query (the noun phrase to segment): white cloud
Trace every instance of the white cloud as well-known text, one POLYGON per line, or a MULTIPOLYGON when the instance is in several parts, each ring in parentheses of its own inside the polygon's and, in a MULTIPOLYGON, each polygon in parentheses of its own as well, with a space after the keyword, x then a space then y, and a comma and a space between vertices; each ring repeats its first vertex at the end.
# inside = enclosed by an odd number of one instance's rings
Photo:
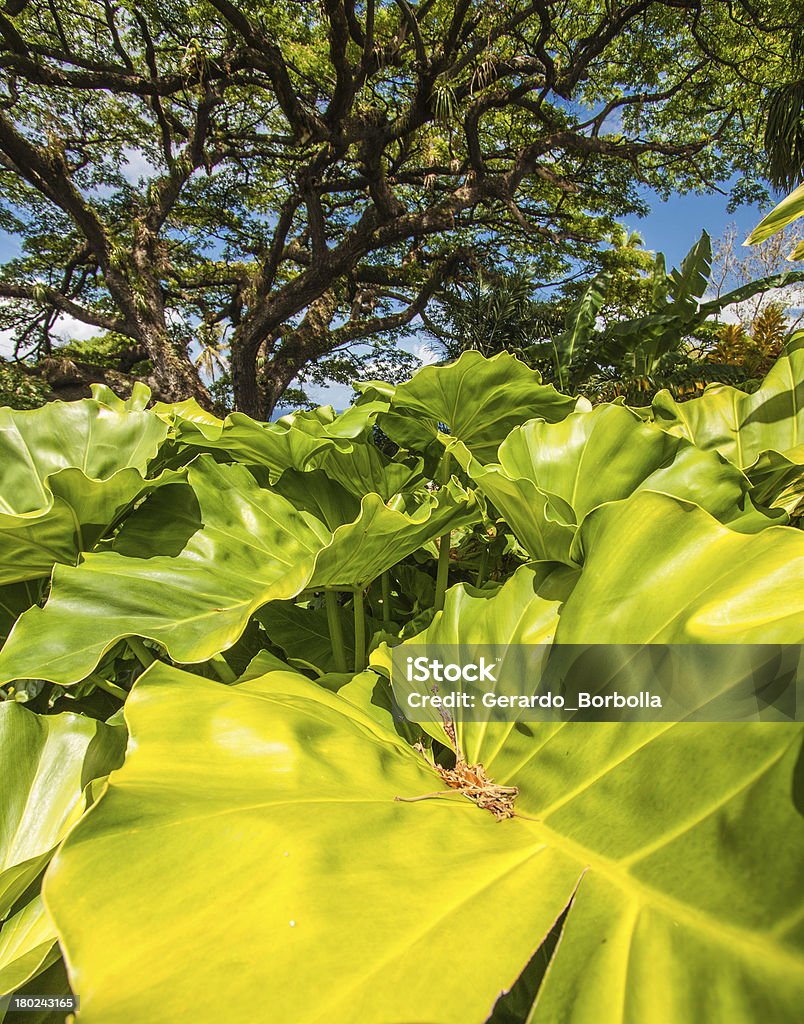
POLYGON ((436 350, 432 341, 420 340, 413 340, 402 346, 408 350, 411 354, 418 358, 423 365, 430 365, 442 358, 436 350))
POLYGON ((54 323, 53 334, 59 339, 64 342, 84 341, 104 332, 96 326, 86 324, 66 314, 61 314, 54 323))
POLYGON ((9 330, 2 330, 0 333, 0 356, 5 357, 9 357, 13 355, 14 344, 12 336, 13 332, 9 330))
MULTIPOLYGON (((78 341, 83 341, 102 333, 101 329, 95 326, 85 324, 66 314, 62 314, 57 319, 53 328, 53 334, 57 340, 66 343, 78 341)), ((0 356, 7 358, 13 356, 14 350, 13 330, 0 330, 0 356)))
POLYGON ((122 168, 123 173, 127 181, 132 184, 137 184, 142 178, 149 179, 155 176, 158 172, 157 168, 152 164, 141 150, 131 147, 124 147, 125 163, 122 168))

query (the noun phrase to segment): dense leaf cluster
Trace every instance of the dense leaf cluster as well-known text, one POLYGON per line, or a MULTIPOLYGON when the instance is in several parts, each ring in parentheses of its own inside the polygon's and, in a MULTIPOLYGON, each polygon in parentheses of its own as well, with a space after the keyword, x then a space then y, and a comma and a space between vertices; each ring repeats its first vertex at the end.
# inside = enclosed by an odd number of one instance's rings
POLYGON ((671 1024, 711 1021, 728 1005, 730 1022, 795 1022, 804 989, 804 963, 790 891, 796 876, 792 782, 801 730, 783 724, 460 724, 436 717, 420 733, 391 712, 389 654, 399 643, 799 643, 802 639, 802 408, 803 335, 797 336, 753 395, 719 385, 680 405, 665 391, 647 409, 568 398, 511 355, 467 352, 450 365, 426 367, 405 384, 363 383, 358 403, 339 415, 325 407, 262 424, 238 412, 217 420, 193 401, 151 405, 142 386, 125 403, 100 386, 92 399, 25 412, 0 410, 0 679, 6 701, 0 705, 0 991, 77 991, 86 1024, 153 1020, 274 1021, 660 1021, 671 1024), (516 795, 516 816, 500 821, 446 781, 469 773, 516 795), (543 967, 560 928, 562 937, 546 974, 543 967))

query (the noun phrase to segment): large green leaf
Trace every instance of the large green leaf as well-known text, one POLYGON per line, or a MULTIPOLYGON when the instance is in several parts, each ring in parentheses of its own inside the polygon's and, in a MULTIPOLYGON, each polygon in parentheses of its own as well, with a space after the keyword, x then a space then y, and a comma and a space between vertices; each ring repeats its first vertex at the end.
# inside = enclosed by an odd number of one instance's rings
POLYGON ((320 470, 331 480, 338 482, 351 493, 361 497, 368 492, 376 492, 385 501, 401 491, 411 489, 423 480, 423 463, 421 458, 411 460, 410 464, 389 459, 372 444, 356 444, 349 451, 333 448, 326 449, 310 458, 309 464, 320 470))
POLYGON ((723 521, 744 532, 756 532, 773 522, 753 508, 747 496, 748 481, 738 469, 714 452, 703 451, 681 438, 672 436, 619 405, 601 405, 589 412, 575 412, 557 424, 535 420, 512 430, 499 449, 496 464, 481 465, 460 442, 452 442, 448 448, 507 521, 522 544, 533 557, 569 561, 576 529, 593 509, 605 503, 622 499, 640 490, 661 491, 696 502, 723 521))
POLYGON ((5 640, 18 617, 39 599, 40 583, 34 581, 8 584, 0 587, 0 645, 5 640))
POLYGON ((419 755, 393 732, 351 703, 291 673, 277 673, 228 689, 160 666, 139 682, 125 710, 135 739, 127 762, 101 803, 62 852, 47 880, 47 904, 57 923, 85 1021, 179 1020, 191 1004, 196 1022, 252 1022, 258 1000, 275 1022, 417 1020, 463 1023, 485 1020, 501 988, 509 986, 570 898, 582 869, 568 857, 548 851, 527 822, 513 820, 503 827, 465 802, 398 803, 395 796, 412 796, 436 787, 438 780, 419 755), (117 862, 126 849, 124 890, 99 865, 117 862), (449 936, 472 947, 472 956, 459 955, 449 936), (249 970, 232 969, 247 958, 249 970), (191 1001, 201 985, 205 998, 191 1001), (500 913, 515 903, 517 914, 500 913))
POLYGON ((0 926, 0 997, 16 990, 60 959, 55 930, 43 907, 38 891, 31 896, 35 883, 57 845, 95 797, 89 784, 122 764, 126 730, 72 714, 40 717, 13 701, 0 704, 0 776, 3 780, 0 796, 0 920, 14 908, 15 912, 0 926))
POLYGON ((135 411, 140 412, 146 409, 151 397, 151 389, 141 381, 134 381, 130 398, 123 400, 106 385, 102 384, 94 384, 90 385, 92 397, 95 401, 119 412, 126 411, 135 411))
POLYGON ((451 530, 478 520, 479 516, 473 493, 462 490, 454 480, 434 494, 402 496, 385 504, 378 495, 369 493, 363 499, 359 518, 336 529, 331 540, 317 555, 309 587, 324 586, 346 589, 364 587, 398 562, 451 530))
POLYGON ((51 505, 53 499, 48 484, 55 473, 68 469, 80 469, 89 480, 107 480, 124 467, 145 468, 166 435, 166 426, 150 413, 111 409, 91 399, 71 403, 53 402, 31 412, 0 408, 0 457, 3 468, 4 491, 0 499, 3 513, 20 515, 38 513, 51 505))
POLYGON ((173 432, 178 442, 192 451, 219 452, 229 460, 267 467, 274 480, 287 468, 305 469, 316 454, 335 447, 348 450, 351 441, 297 427, 294 422, 265 423, 257 421, 242 413, 232 413, 222 421, 212 421, 211 417, 201 418, 191 409, 188 416, 176 411, 173 416, 173 432))
MULTIPOLYGON (((490 645, 525 644, 531 645, 549 644, 554 640, 559 621, 559 613, 580 575, 580 569, 550 562, 521 566, 500 588, 480 590, 462 583, 447 590, 444 608, 437 612, 428 627, 405 640, 403 644, 420 646, 459 645, 469 650, 490 645)), ((392 665, 391 648, 383 643, 370 655, 371 667, 390 678, 392 665)), ((423 711, 420 723, 425 731, 448 744, 440 713, 434 710, 429 713, 423 711)), ((458 722, 459 735, 465 740, 473 734, 474 727, 458 722)), ((463 747, 470 760, 475 760, 472 741, 463 747)), ((479 731, 485 732, 485 724, 479 731)))
MULTIPOLYGON (((537 817, 554 847, 577 856, 586 868, 553 963, 528 1022, 550 1024, 556 1020, 617 1024, 627 1021, 700 1022, 720 1019, 720 1008, 728 1003, 731 1020, 794 1022, 804 986, 804 944, 799 928, 802 885, 793 839, 803 831, 790 788, 801 758, 801 727, 751 725, 494 723, 456 722, 458 743, 469 763, 482 763, 497 783, 520 788, 516 806, 537 817), (674 982, 660 985, 654 1001, 651 972, 674 982), (783 862, 778 862, 773 837, 785 845, 783 862)), ((631 599, 625 583, 632 563, 610 573, 603 570, 645 510, 645 501, 672 502, 660 495, 644 495, 604 510, 613 525, 620 509, 636 506, 597 563, 588 563, 574 589, 572 577, 523 567, 496 593, 455 586, 429 628, 406 643, 479 645, 549 641, 554 636, 569 643, 602 641, 601 632, 590 627, 598 615, 606 625, 606 639, 617 631, 619 602, 624 602, 628 643, 675 639, 671 628, 657 628, 674 602, 675 591, 664 604, 660 595, 683 570, 684 560, 655 564, 656 574, 665 585, 631 599), (564 618, 580 605, 589 613, 584 620, 564 618), (601 593, 611 588, 610 602, 601 607, 601 593)), ((732 583, 720 571, 707 596, 722 585, 726 603, 732 583)), ((794 590, 776 577, 776 597, 783 604, 794 590)), ((380 649, 371 660, 389 671, 388 651, 380 649)), ((769 618, 765 631, 752 636, 766 640, 777 634, 769 618)), ((796 619, 794 610, 786 639, 794 640, 796 619)), ((427 730, 447 742, 436 721, 427 730)), ((753 578, 750 567, 745 589, 750 593, 753 578)))
POLYGON ((586 871, 571 907, 558 948, 529 1018, 535 1024, 550 1024, 557 1020, 601 1024, 660 1021, 664 1024, 707 1024, 711 1021, 794 1023, 804 996, 804 952, 800 930, 801 884, 800 858, 801 820, 791 793, 801 749, 801 727, 778 725, 613 724, 531 727, 532 735, 518 729, 475 731, 476 755, 500 784, 520 787, 519 807, 540 820, 539 831, 552 849, 574 856, 586 871))
POLYGON ((41 896, 37 896, 0 927, 0 997, 12 993, 60 958, 55 930, 42 905, 41 896))
POLYGON ((757 391, 750 395, 733 387, 718 385, 707 388, 702 397, 678 404, 666 391, 658 393, 653 404, 654 421, 664 429, 688 438, 704 450, 715 449, 747 473, 757 485, 757 497, 770 505, 778 492, 797 483, 801 492, 804 458, 804 332, 798 332, 792 339, 757 391))
MULTIPOLYGON (((801 184, 775 207, 752 231, 744 244, 749 245, 759 244, 783 230, 804 214, 804 184, 801 184)), ((800 251, 800 246, 791 254, 790 259, 799 259, 804 258, 804 251, 800 251)))
POLYGON ((595 335, 597 319, 605 303, 611 283, 611 276, 603 272, 592 279, 571 307, 565 319, 564 329, 554 340, 557 375, 560 386, 569 388, 571 384, 571 373, 573 365, 579 355, 588 348, 595 335))
POLYGON ((560 643, 799 643, 804 641, 804 533, 787 526, 772 527, 748 537, 726 528, 696 505, 662 494, 644 491, 623 502, 603 506, 587 517, 575 542, 582 546, 584 567, 581 577, 563 608, 555 638, 560 643))
POLYGON ((711 239, 707 232, 703 231, 699 240, 684 258, 679 269, 673 269, 669 276, 669 288, 675 306, 682 307, 690 305, 696 308, 707 287, 711 271, 711 262, 712 254, 711 239))
POLYGON ((789 270, 784 272, 766 276, 747 283, 706 302, 700 305, 698 311, 698 322, 702 322, 706 319, 717 315, 728 306, 744 302, 758 294, 770 291, 777 288, 783 288, 788 285, 801 282, 804 278, 804 271, 789 270))
MULTIPOLYGON (((539 374, 508 353, 501 353, 489 359, 472 350, 463 353, 457 361, 444 366, 425 366, 410 381, 394 389, 391 405, 391 413, 417 417, 435 439, 440 424, 446 426, 450 434, 460 439, 479 461, 489 461, 511 428, 536 416, 552 421, 561 420, 575 408, 575 400, 557 392, 552 385, 543 385, 539 374)), ((388 427, 389 420, 381 415, 379 425, 397 439, 397 434, 388 427)))
MULTIPOLYGON (((65 966, 60 956, 56 961, 15 992, 17 996, 38 997, 46 996, 58 999, 71 994, 65 966)), ((0 1009, 0 1023, 5 1024, 71 1024, 71 1015, 68 1009, 52 1009, 45 1004, 38 1009, 4 1013, 0 1009)))
MULTIPOLYGON (((288 661, 294 666, 311 668, 319 675, 336 670, 336 661, 334 656, 326 611, 322 608, 302 608, 292 602, 275 601, 267 605, 258 612, 257 617, 272 642, 282 648, 288 661)), ((339 606, 338 610, 347 664, 354 664, 353 619, 346 609, 339 606)))
POLYGON ((47 576, 55 563, 74 564, 82 551, 90 550, 123 510, 149 487, 158 486, 159 481, 145 482, 146 469, 167 434, 167 425, 153 414, 120 407, 114 409, 93 399, 70 403, 55 402, 27 413, 0 408, 0 584, 47 576))
POLYGON ((156 402, 152 407, 152 412, 167 423, 175 430, 177 426, 186 423, 193 423, 220 430, 223 424, 221 419, 202 407, 194 397, 175 403, 168 403, 156 402))
POLYGON ((72 714, 39 716, 13 701, 0 703, 0 777, 3 781, 0 791, 0 919, 4 917, 41 871, 58 843, 84 810, 84 789, 90 781, 106 774, 121 763, 124 741, 124 729, 72 714))
POLYGON ((500 822, 458 794, 401 804, 395 797, 423 796, 443 786, 423 758, 381 722, 383 718, 288 672, 228 688, 159 665, 139 681, 126 707, 133 749, 101 803, 73 831, 48 872, 44 896, 60 935, 85 1024, 179 1020, 191 1005, 198 1024, 254 1020, 255 1005, 267 1007, 276 1024, 396 1020, 472 1024, 486 1020, 499 993, 509 988, 569 902, 569 918, 534 1012, 535 1024, 566 1020, 611 1024, 661 1020, 663 1024, 709 1024, 727 1004, 730 1024, 795 1024, 804 992, 804 966, 790 893, 797 875, 794 830, 800 828, 790 789, 801 733, 782 726, 532 726, 512 732, 487 762, 497 781, 519 786, 518 817, 500 822), (126 863, 126 887, 103 866, 126 863))
POLYGON ((376 494, 365 495, 356 518, 331 532, 323 522, 298 510, 280 494, 261 488, 243 465, 219 465, 209 456, 202 456, 188 468, 188 485, 165 488, 127 522, 117 541, 118 550, 88 554, 80 567, 57 567, 47 606, 30 608, 18 621, 0 654, 0 680, 34 677, 67 684, 82 680, 92 671, 105 651, 125 636, 140 635, 164 645, 172 659, 185 663, 201 662, 234 645, 252 614, 266 602, 292 598, 308 587, 360 588, 437 536, 477 517, 472 498, 453 485, 391 508, 376 494))
POLYGON ((676 402, 668 392, 662 391, 654 398, 653 411, 655 422, 664 429, 687 438, 704 450, 715 449, 742 469, 749 469, 764 451, 774 451, 782 454, 795 449, 804 441, 804 332, 798 332, 788 344, 785 351, 767 375, 759 389, 751 394, 729 386, 717 385, 708 387, 701 397, 684 402, 676 402))
POLYGON ((375 422, 378 413, 386 411, 389 405, 389 399, 378 397, 370 400, 364 400, 337 414, 332 406, 318 407, 312 410, 298 411, 279 418, 276 422, 281 425, 291 426, 318 436, 348 439, 366 439, 375 422))
POLYGON ((220 465, 205 456, 189 468, 190 487, 171 489, 170 501, 163 501, 131 518, 119 541, 124 551, 91 552, 79 567, 56 567, 50 598, 43 609, 33 608, 21 617, 0 653, 0 676, 6 678, 38 677, 65 683, 76 682, 90 674, 105 651, 124 636, 140 635, 162 643, 174 659, 184 662, 202 661, 236 643, 252 613, 268 600, 294 597, 310 578, 312 556, 329 538, 325 527, 317 530, 281 496, 260 489, 245 467, 220 465))

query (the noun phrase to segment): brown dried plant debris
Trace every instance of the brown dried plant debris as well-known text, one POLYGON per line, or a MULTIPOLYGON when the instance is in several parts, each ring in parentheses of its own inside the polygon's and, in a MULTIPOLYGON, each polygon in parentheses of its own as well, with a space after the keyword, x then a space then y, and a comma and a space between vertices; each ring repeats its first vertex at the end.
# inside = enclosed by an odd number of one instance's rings
MULTIPOLYGON (((482 764, 468 764, 457 743, 453 723, 447 722, 444 728, 457 751, 455 768, 445 768, 430 759, 422 744, 418 743, 414 746, 425 758, 433 769, 451 790, 461 794, 481 808, 492 813, 497 822, 518 816, 513 808, 518 792, 518 787, 497 785, 487 774, 482 764)), ((396 797, 396 801, 413 802, 451 795, 448 790, 443 790, 413 798, 396 797)))

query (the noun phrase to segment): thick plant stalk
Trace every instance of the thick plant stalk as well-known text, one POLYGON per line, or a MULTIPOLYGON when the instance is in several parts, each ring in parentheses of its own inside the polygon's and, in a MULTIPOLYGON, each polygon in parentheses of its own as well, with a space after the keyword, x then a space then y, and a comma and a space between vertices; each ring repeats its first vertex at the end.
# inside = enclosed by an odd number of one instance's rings
POLYGON ((382 619, 384 627, 390 626, 392 619, 392 605, 390 572, 386 570, 381 576, 382 598, 382 619))
MULTIPOLYGON (((448 583, 449 569, 449 559, 451 534, 448 532, 439 538, 439 553, 438 558, 434 607, 436 611, 443 610, 448 583)), ((450 478, 450 453, 445 452, 440 462, 438 474, 440 484, 445 487, 450 478)))
POLYGON ((325 602, 328 625, 336 670, 340 673, 346 673, 348 668, 338 603, 337 592, 333 590, 326 590, 325 595, 325 602))
POLYGON ((125 640, 134 655, 144 668, 148 668, 156 659, 155 655, 145 645, 140 637, 130 636, 125 640))
POLYGON ((366 667, 366 629, 364 595, 362 588, 354 588, 354 602, 355 657, 354 668, 356 673, 361 672, 366 667))
POLYGON ((488 546, 484 545, 481 550, 480 561, 478 572, 475 585, 480 588, 485 581, 485 580, 488 569, 489 555, 488 546))
POLYGON ((94 685, 115 697, 125 702, 128 696, 128 691, 107 680, 98 673, 92 673, 88 678, 94 685))
POLYGON ((224 658, 222 654, 219 653, 210 658, 210 664, 213 670, 222 682, 228 684, 236 682, 237 676, 235 672, 224 658))

